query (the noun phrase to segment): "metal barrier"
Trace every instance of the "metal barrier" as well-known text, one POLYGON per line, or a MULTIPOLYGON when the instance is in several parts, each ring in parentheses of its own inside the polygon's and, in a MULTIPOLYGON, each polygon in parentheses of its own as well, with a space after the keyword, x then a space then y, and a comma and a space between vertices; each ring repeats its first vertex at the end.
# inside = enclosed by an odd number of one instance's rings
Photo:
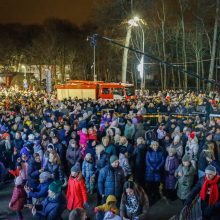
POLYGON ((202 219, 202 213, 201 208, 200 201, 197 196, 197 198, 192 202, 192 203, 190 207, 184 206, 184 207, 181 211, 180 213, 175 216, 171 217, 169 220, 197 220, 202 219))

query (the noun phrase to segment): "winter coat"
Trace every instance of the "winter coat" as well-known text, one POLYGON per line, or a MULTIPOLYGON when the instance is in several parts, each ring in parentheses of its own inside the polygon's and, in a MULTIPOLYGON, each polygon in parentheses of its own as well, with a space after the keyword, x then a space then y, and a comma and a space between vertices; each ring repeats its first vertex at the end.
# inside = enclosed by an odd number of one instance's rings
POLYGON ((14 211, 21 211, 23 208, 26 201, 26 193, 24 189, 24 186, 20 185, 14 187, 12 197, 10 203, 10 209, 12 209, 14 211))
POLYGON ((167 189, 174 190, 175 188, 177 179, 176 178, 174 175, 176 170, 177 169, 179 164, 179 160, 178 160, 177 156, 167 156, 165 163, 165 189, 167 189))
POLYGON ((88 140, 93 140, 97 141, 97 131, 95 130, 90 134, 88 134, 88 140))
POLYGON ((40 183, 34 191, 30 191, 28 194, 28 197, 36 198, 37 199, 42 198, 46 198, 48 194, 48 189, 51 182, 52 181, 46 181, 48 182, 40 183))
POLYGON ((116 196, 117 199, 120 198, 122 193, 124 181, 125 181, 125 178, 123 170, 120 166, 115 169, 109 165, 108 165, 103 168, 100 171, 98 178, 98 188, 100 195, 105 195, 105 197, 112 195, 116 196))
POLYGON ((199 148, 198 142, 197 138, 195 138, 191 140, 188 140, 185 148, 185 154, 189 155, 191 158, 191 159, 196 161, 197 159, 197 155, 199 148))
POLYGON ((134 217, 138 217, 139 220, 145 220, 147 219, 147 215, 149 207, 149 201, 147 196, 143 189, 141 187, 137 187, 137 190, 135 190, 135 194, 136 198, 137 199, 139 203, 139 207, 136 213, 129 213, 126 207, 127 203, 127 196, 125 192, 123 193, 120 206, 120 215, 123 219, 123 217, 130 219, 134 219, 134 217))
POLYGON ((97 206, 98 210, 103 212, 112 211, 116 214, 120 213, 119 212, 118 208, 115 206, 114 207, 108 203, 113 202, 115 203, 115 199, 116 199, 113 195, 109 195, 106 200, 106 203, 102 204, 104 205, 97 206))
POLYGON ((55 180, 59 180, 63 181, 64 179, 64 173, 62 165, 56 164, 52 164, 52 163, 48 161, 48 162, 44 170, 45 171, 46 171, 50 172, 53 176, 54 177, 53 179, 55 180))
POLYGON ((194 167, 192 165, 189 167, 185 167, 181 163, 175 172, 175 176, 177 177, 177 197, 178 195, 179 199, 184 200, 187 198, 191 190, 194 180, 195 172, 196 172, 194 167), (183 175, 180 177, 179 178, 178 174, 180 171, 183 175))
POLYGON ((119 163, 122 168, 124 172, 125 177, 126 177, 132 174, 130 165, 128 159, 124 154, 120 153, 119 156, 119 163))
POLYGON ((48 197, 42 201, 41 205, 35 205, 37 211, 36 214, 36 218, 39 220, 61 220, 61 216, 66 206, 66 200, 64 196, 60 193, 58 193, 55 198, 51 199, 53 198, 48 197))
POLYGON ((164 158, 162 152, 163 151, 155 151, 151 150, 147 153, 146 158, 146 181, 155 182, 160 182, 161 178, 161 174, 160 173, 162 168, 164 164, 164 158))
POLYGON ((86 187, 89 192, 93 192, 92 191, 94 188, 94 183, 92 183, 92 177, 94 177, 95 173, 95 166, 93 161, 91 162, 89 162, 84 159, 82 166, 82 174, 85 179, 86 187))
POLYGON ((144 181, 145 179, 143 173, 145 173, 146 165, 145 161, 147 149, 145 145, 144 144, 140 144, 135 148, 134 155, 134 169, 135 171, 138 170, 138 172, 134 172, 135 181, 139 184, 139 185, 144 186, 144 181))
POLYGON ((84 132, 80 131, 79 132, 80 139, 79 144, 82 145, 86 146, 87 145, 88 135, 83 133, 84 132))
POLYGON ((99 171, 107 165, 109 160, 109 155, 105 152, 103 151, 99 154, 101 155, 96 155, 96 160, 95 158, 96 164, 96 170, 99 171))
MULTIPOLYGON (((218 191, 219 197, 218 195, 218 200, 215 204, 211 205, 208 205, 206 199, 205 201, 201 200, 201 206, 202 214, 205 220, 206 219, 215 220, 219 220, 220 218, 220 181, 217 183, 218 187, 218 191), (205 216, 205 212, 208 210, 208 212, 210 212, 208 216, 205 216)), ((192 189, 190 194, 187 199, 187 202, 191 203, 196 197, 200 192, 205 181, 205 178, 203 177, 201 177, 195 187, 192 189)))
POLYGON ((59 142, 54 144, 54 148, 58 154, 61 160, 61 161, 65 161, 66 151, 65 147, 60 143, 59 142))
POLYGON ((85 182, 81 174, 81 172, 78 177, 74 178, 71 175, 68 181, 68 186, 66 195, 67 201, 67 209, 71 211, 72 210, 76 208, 83 208, 84 202, 85 204, 88 200, 87 193, 86 189, 85 182))
POLYGON ((77 147, 78 148, 74 148, 70 146, 69 146, 66 153, 66 159, 68 163, 72 168, 73 164, 74 166, 76 162, 80 162, 82 158, 82 156, 79 148, 77 147))
POLYGON ((28 185, 32 188, 36 188, 39 182, 39 175, 40 175, 39 171, 41 168, 41 163, 38 163, 33 159, 29 161, 28 168, 28 185))
POLYGON ((11 144, 14 149, 15 146, 18 150, 19 152, 21 150, 24 144, 24 141, 20 138, 21 139, 16 139, 12 140, 12 143, 11 144))
POLYGON ((183 155, 183 146, 181 141, 180 143, 174 144, 172 144, 172 148, 175 148, 176 150, 176 154, 177 152, 178 159, 181 159, 183 155))
POLYGON ((127 139, 132 140, 134 136, 135 132, 135 126, 133 124, 131 125, 126 124, 125 127, 124 131, 124 135, 127 139))
POLYGON ((134 137, 135 142, 137 139, 138 138, 140 137, 145 138, 146 129, 145 131, 144 128, 144 127, 142 123, 138 123, 136 127, 136 131, 134 137))
POLYGON ((109 157, 113 155, 116 155, 116 150, 114 145, 111 144, 105 147, 105 151, 109 156, 109 157))

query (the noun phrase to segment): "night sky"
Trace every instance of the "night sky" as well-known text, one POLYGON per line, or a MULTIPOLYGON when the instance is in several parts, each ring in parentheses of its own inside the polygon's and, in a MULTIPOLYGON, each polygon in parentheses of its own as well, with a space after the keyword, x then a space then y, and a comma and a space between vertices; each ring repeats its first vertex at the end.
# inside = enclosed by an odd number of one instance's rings
POLYGON ((0 23, 12 23, 16 22, 24 24, 39 23, 43 21, 48 18, 55 17, 61 19, 66 19, 78 25, 80 25, 88 21, 88 17, 93 4, 96 0, 0 0, 0 23))

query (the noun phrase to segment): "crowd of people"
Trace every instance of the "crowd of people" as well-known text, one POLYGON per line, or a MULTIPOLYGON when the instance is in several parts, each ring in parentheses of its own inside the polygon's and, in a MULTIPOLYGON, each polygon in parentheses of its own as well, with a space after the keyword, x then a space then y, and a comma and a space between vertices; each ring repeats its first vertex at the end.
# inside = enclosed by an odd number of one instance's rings
POLYGON ((40 92, 30 91, 20 91, 9 89, 1 92, 0 119, 0 183, 13 178, 15 184, 9 204, 9 208, 15 211, 19 220, 23 220, 22 209, 29 208, 36 219, 43 220, 57 220, 62 219, 62 214, 66 208, 69 212, 69 220, 84 220, 88 218, 86 211, 92 210, 96 220, 118 219, 127 220, 147 220, 149 207, 163 196, 170 200, 180 199, 189 209, 198 196, 201 201, 203 219, 220 219, 220 181, 218 175, 220 171, 220 129, 219 120, 209 117, 212 112, 218 112, 220 105, 218 92, 211 94, 211 100, 203 93, 176 91, 167 91, 148 94, 134 100, 81 100, 76 98, 58 101, 55 94, 49 95, 40 92), (203 106, 204 111, 196 114, 187 114, 197 111, 197 106, 203 106))

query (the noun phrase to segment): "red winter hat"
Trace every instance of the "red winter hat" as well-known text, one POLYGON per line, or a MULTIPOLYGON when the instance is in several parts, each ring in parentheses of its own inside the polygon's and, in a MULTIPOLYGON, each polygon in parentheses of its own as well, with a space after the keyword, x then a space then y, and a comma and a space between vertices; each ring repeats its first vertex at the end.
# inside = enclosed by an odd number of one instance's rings
POLYGON ((195 134, 196 133, 192 132, 189 134, 189 138, 194 139, 195 138, 195 134))
POLYGON ((3 134, 2 135, 2 139, 5 139, 11 135, 9 133, 5 133, 3 134))

